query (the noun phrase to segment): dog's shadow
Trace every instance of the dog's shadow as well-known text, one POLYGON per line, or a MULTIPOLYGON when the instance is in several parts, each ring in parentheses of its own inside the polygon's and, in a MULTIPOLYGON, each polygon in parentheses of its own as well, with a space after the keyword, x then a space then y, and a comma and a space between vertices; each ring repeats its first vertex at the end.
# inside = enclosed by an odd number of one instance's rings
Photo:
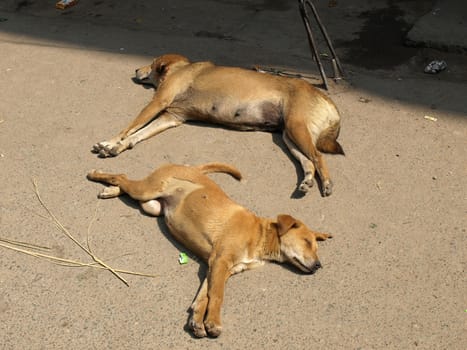
POLYGON ((152 83, 143 81, 140 80, 135 77, 132 77, 131 79, 133 83, 134 83, 141 86, 145 89, 147 90, 152 89, 155 91, 156 91, 156 89, 152 83))

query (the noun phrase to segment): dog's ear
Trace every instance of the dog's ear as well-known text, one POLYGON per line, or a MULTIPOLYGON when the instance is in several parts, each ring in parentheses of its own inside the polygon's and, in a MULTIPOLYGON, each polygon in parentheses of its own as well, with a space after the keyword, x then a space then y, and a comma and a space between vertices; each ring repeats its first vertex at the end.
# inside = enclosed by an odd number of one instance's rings
POLYGON ((278 235, 281 236, 287 232, 292 228, 296 226, 297 226, 297 220, 291 216, 289 215, 282 214, 277 216, 278 235))
POLYGON ((313 235, 314 233, 316 239, 319 241, 324 241, 329 238, 331 238, 333 237, 332 234, 323 233, 317 232, 313 232, 313 235))
POLYGON ((328 239, 328 238, 332 238, 332 235, 328 233, 314 232, 313 233, 315 236, 317 241, 324 241, 328 239))
POLYGON ((164 75, 166 73, 167 69, 167 65, 163 62, 159 62, 157 66, 156 67, 156 72, 160 75, 164 75))

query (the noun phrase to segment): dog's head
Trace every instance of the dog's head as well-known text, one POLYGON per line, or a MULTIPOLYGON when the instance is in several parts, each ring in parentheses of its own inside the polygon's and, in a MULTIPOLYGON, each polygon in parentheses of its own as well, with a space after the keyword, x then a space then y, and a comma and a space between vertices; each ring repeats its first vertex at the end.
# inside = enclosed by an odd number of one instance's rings
POLYGON ((319 240, 325 240, 332 237, 332 236, 328 234, 315 232, 309 229, 305 224, 289 215, 278 215, 277 220, 278 235, 280 242, 280 247, 282 259, 290 263, 305 273, 313 273, 321 267, 317 252, 318 247, 317 242, 319 240))
POLYGON ((151 65, 144 66, 140 68, 136 69, 135 76, 135 81, 142 84, 148 84, 152 85, 156 87, 170 74, 174 72, 178 68, 184 66, 191 62, 185 57, 181 55, 175 54, 167 54, 162 56, 161 56, 154 59, 151 65))

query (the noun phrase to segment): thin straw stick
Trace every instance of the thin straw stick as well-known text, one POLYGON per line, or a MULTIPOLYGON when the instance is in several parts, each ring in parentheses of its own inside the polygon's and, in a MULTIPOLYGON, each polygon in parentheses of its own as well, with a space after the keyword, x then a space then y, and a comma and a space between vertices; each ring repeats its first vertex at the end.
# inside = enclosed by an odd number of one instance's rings
POLYGON ((30 243, 19 241, 12 240, 0 237, 0 241, 3 242, 10 244, 24 247, 29 248, 43 250, 50 250, 51 248, 43 246, 37 245, 30 243))
MULTIPOLYGON (((9 249, 28 255, 33 256, 39 258, 43 258, 51 260, 54 262, 68 264, 64 266, 77 267, 91 267, 103 269, 107 269, 105 266, 96 265, 96 261, 95 263, 84 263, 76 261, 69 259, 61 258, 50 255, 30 251, 23 249, 10 246, 7 245, 0 242, 0 246, 9 249)), ((147 277, 158 277, 155 275, 142 273, 124 270, 118 269, 113 270, 120 273, 133 275, 147 277)))
POLYGON ((72 235, 62 224, 45 204, 42 199, 40 195, 36 181, 32 179, 33 184, 35 193, 38 200, 42 206, 47 212, 51 218, 53 222, 57 225, 62 232, 76 244, 84 251, 95 261, 111 272, 127 286, 130 284, 112 268, 96 256, 78 241, 72 235))

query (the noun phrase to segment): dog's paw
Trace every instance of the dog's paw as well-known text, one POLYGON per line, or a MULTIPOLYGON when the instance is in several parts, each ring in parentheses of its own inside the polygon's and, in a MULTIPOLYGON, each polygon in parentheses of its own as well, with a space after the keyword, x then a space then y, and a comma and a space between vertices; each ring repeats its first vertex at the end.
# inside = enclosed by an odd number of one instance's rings
POLYGON ((313 187, 314 185, 313 175, 305 175, 305 177, 303 181, 301 183, 298 188, 300 192, 306 193, 310 190, 309 189, 313 187))
POLYGON ((109 157, 111 156, 110 150, 111 152, 112 147, 114 147, 114 144, 106 141, 104 141, 102 142, 96 143, 93 147, 91 151, 94 153, 98 154, 98 156, 102 158, 109 157))
POLYGON ((103 141, 98 143, 93 146, 92 151, 93 153, 97 153, 99 157, 103 158, 116 156, 120 153, 124 151, 127 147, 125 144, 120 141, 115 142, 109 141, 103 141))
POLYGON ((98 174, 103 173, 99 170, 94 169, 90 170, 87 174, 87 179, 92 180, 94 180, 96 176, 96 174, 98 174))
POLYGON ((119 196, 121 192, 120 188, 117 186, 107 186, 109 187, 104 187, 102 191, 98 194, 98 198, 103 199, 113 198, 119 196))
POLYGON ((207 332, 206 331, 203 323, 202 322, 200 323, 196 322, 192 317, 189 322, 189 326, 193 333, 193 335, 199 338, 202 338, 207 336, 207 332))
POLYGON ((331 180, 326 180, 323 184, 322 188, 323 196, 330 196, 332 193, 333 184, 331 180))
POLYGON ((222 330, 222 326, 212 321, 205 321, 205 323, 204 325, 207 332, 211 337, 217 337, 221 334, 222 330))
POLYGON ((102 142, 101 142, 94 144, 91 150, 92 154, 93 153, 99 154, 101 150, 105 149, 106 145, 108 145, 108 142, 104 141, 102 142))

